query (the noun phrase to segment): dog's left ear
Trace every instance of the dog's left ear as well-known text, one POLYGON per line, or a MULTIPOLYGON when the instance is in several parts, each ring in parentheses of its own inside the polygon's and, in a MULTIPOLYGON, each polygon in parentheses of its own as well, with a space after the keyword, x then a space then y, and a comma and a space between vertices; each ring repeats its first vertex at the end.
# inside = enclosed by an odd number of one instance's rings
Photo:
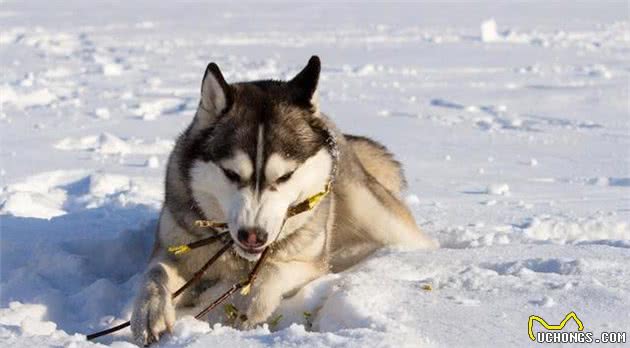
POLYGON ((201 102, 203 107, 213 118, 225 112, 229 109, 232 103, 232 90, 228 83, 225 80, 217 64, 212 62, 207 67, 202 81, 201 92, 201 102))
POLYGON ((294 101, 305 106, 311 107, 314 111, 318 109, 317 94, 317 88, 321 67, 321 63, 318 56, 312 56, 304 69, 288 82, 294 101))
POLYGON ((215 122, 218 118, 229 110, 233 102, 233 89, 225 80, 218 66, 214 63, 210 63, 207 67, 201 85, 201 100, 194 119, 192 129, 194 131, 206 128, 215 122))

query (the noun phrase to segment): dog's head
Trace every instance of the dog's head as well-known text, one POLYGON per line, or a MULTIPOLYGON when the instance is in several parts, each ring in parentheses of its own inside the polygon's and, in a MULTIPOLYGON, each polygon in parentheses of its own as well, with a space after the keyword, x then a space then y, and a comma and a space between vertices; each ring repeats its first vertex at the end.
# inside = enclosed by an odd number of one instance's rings
POLYGON ((217 208, 228 222, 230 233, 240 255, 251 260, 257 259, 264 248, 277 240, 284 238, 292 232, 282 227, 288 208, 323 190, 329 180, 333 164, 333 157, 327 144, 329 134, 320 118, 316 98, 320 67, 320 58, 313 56, 305 68, 289 81, 274 81, 270 80, 228 84, 216 64, 211 63, 206 70, 202 84, 200 105, 194 120, 188 131, 192 143, 188 171, 191 192, 199 207, 209 216, 216 215, 217 208))

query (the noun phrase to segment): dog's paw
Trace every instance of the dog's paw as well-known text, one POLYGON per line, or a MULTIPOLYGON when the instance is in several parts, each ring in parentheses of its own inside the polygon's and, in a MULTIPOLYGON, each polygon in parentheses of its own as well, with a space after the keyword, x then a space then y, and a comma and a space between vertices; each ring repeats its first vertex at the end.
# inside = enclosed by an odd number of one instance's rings
POLYGON ((259 293, 253 297, 246 313, 247 318, 248 319, 241 324, 241 329, 247 330, 252 329, 259 325, 264 323, 268 320, 280 303, 281 295, 275 296, 271 294, 259 293))
POLYGON ((171 294, 165 286, 155 282, 149 281, 144 285, 135 301, 134 308, 131 319, 131 327, 133 338, 137 344, 147 346, 159 340, 160 336, 166 332, 170 332, 175 319, 175 309, 171 299, 171 294))

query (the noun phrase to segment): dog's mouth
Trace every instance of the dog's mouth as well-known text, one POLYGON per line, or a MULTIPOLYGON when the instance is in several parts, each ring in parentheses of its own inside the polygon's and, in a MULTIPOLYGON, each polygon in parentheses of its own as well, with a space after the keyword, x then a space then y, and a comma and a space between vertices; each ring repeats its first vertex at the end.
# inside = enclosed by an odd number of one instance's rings
POLYGON ((252 255, 257 255, 261 254, 264 250, 265 249, 264 246, 258 247, 248 247, 244 246, 239 243, 235 243, 236 247, 241 251, 252 255))
POLYGON ((265 247, 253 248, 249 248, 244 246, 239 243, 234 243, 234 249, 237 255, 246 260, 252 262, 256 261, 261 257, 263 250, 264 252, 265 247))

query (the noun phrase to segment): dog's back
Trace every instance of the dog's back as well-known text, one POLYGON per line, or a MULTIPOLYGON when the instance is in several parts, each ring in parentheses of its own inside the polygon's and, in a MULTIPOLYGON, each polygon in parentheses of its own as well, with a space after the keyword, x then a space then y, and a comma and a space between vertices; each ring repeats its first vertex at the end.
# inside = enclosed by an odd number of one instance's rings
POLYGON ((361 164, 366 171, 371 176, 388 190, 397 196, 400 195, 401 191, 406 188, 406 183, 401 165, 388 150, 385 146, 367 137, 344 134, 355 153, 361 164))

